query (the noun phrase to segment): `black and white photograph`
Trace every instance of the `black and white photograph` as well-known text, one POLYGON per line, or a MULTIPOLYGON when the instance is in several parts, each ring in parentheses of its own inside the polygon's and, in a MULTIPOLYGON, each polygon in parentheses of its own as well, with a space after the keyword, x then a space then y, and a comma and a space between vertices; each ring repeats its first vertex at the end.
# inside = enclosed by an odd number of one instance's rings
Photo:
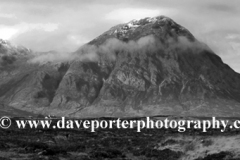
POLYGON ((0 160, 240 160, 240 0, 140 0, 0 0, 0 160))

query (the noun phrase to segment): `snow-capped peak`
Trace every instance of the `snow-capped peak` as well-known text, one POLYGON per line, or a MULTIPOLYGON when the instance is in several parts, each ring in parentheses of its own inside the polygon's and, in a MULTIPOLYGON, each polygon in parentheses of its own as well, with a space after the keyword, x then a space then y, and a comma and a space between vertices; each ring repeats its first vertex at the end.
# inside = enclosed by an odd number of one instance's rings
POLYGON ((112 37, 119 39, 123 41, 128 41, 128 40, 140 38, 141 36, 145 36, 151 34, 158 36, 164 34, 162 33, 167 33, 163 35, 166 35, 168 34, 191 37, 191 39, 194 39, 193 35, 186 29, 175 22, 172 19, 165 16, 158 16, 154 17, 147 17, 142 19, 136 20, 137 19, 132 20, 127 23, 117 25, 113 27, 108 31, 93 40, 93 41, 89 42, 90 44, 97 43, 101 43, 108 38, 114 38, 112 37))
POLYGON ((0 39, 0 44, 6 45, 10 45, 10 42, 6 40, 0 39))
POLYGON ((123 36, 123 37, 127 35, 125 34, 130 31, 134 31, 137 28, 144 25, 149 24, 153 24, 157 22, 162 22, 172 24, 176 24, 171 19, 165 16, 159 16, 155 17, 148 17, 143 19, 137 20, 136 19, 132 20, 129 22, 121 25, 120 27, 116 28, 115 29, 112 33, 113 34, 117 34, 123 36))

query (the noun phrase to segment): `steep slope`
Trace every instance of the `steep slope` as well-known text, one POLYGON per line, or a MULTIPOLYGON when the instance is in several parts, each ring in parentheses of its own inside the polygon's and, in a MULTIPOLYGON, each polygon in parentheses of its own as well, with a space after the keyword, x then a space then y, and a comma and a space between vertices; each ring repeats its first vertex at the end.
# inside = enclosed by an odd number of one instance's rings
POLYGON ((240 75, 232 70, 231 68, 222 62, 221 58, 215 54, 205 45, 197 41, 189 31, 177 24, 169 18, 162 16, 153 18, 147 18, 137 21, 132 21, 126 24, 120 26, 114 27, 96 39, 90 42, 90 44, 98 45, 104 42, 112 36, 126 42, 133 40, 135 41, 142 37, 152 35, 154 40, 147 38, 151 43, 133 52, 129 50, 118 55, 116 61, 115 66, 111 73, 110 77, 106 80, 102 88, 96 104, 97 107, 87 108, 87 113, 91 114, 96 111, 97 114, 130 115, 141 115, 164 114, 170 115, 175 114, 206 116, 216 115, 229 116, 239 114, 240 100, 240 75))
POLYGON ((89 116, 126 116, 163 115, 232 116, 240 116, 240 75, 234 71, 227 65, 222 62, 221 58, 211 51, 208 46, 200 42, 186 29, 167 17, 163 16, 130 21, 129 23, 117 25, 71 54, 72 58, 66 62, 55 63, 51 62, 42 64, 32 63, 24 63, 34 55, 26 56, 26 60, 18 59, 12 63, 4 67, 0 74, 5 75, 5 79, 1 77, 0 92, 0 99, 3 104, 19 109, 36 113, 40 113, 80 117, 89 116))

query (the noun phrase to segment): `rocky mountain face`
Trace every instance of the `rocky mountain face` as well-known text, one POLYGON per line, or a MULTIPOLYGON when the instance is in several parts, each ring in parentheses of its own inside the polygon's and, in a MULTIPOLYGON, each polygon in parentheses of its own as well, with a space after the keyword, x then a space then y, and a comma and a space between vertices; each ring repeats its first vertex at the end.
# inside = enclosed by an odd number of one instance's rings
POLYGON ((0 101, 4 106, 35 113, 61 115, 78 117, 101 116, 147 116, 151 115, 216 116, 240 116, 240 75, 233 70, 227 65, 222 62, 221 58, 214 53, 208 46, 200 42, 186 29, 167 17, 163 16, 130 21, 129 23, 117 25, 82 47, 75 52, 70 54, 71 58, 65 61, 49 62, 31 62, 36 56, 26 48, 22 54, 20 50, 18 54, 8 53, 9 48, 5 49, 2 41, 0 48, 1 63, 0 68, 0 101))

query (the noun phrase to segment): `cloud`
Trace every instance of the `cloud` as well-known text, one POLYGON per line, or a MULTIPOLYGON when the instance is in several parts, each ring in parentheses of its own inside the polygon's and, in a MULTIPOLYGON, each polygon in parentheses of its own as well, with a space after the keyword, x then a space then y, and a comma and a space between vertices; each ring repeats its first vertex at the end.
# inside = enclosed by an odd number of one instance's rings
POLYGON ((208 9, 220 12, 231 13, 236 13, 237 11, 237 10, 236 6, 232 6, 228 4, 210 4, 206 6, 208 7, 208 9))
POLYGON ((47 32, 43 30, 34 30, 28 31, 23 34, 21 34, 14 38, 13 41, 16 44, 20 44, 24 46, 32 49, 32 46, 34 46, 34 51, 37 52, 45 52, 53 50, 57 51, 61 53, 62 52, 67 53, 71 51, 76 51, 83 43, 81 42, 85 42, 87 41, 84 37, 80 35, 72 37, 72 33, 67 30, 64 30, 58 29, 56 30, 51 32, 47 32))
POLYGON ((51 32, 56 30, 57 28, 58 30, 58 25, 60 24, 50 23, 29 23, 23 22, 14 26, 13 27, 13 28, 17 28, 21 33, 33 30, 42 30, 47 32, 51 32))
POLYGON ((0 25, 11 26, 15 25, 19 23, 19 20, 14 18, 0 17, 0 25))
POLYGON ((50 32, 54 31, 58 29, 58 24, 50 23, 43 24, 41 23, 29 23, 23 22, 18 24, 10 26, 6 25, 0 25, 0 38, 8 40, 26 32, 28 32, 32 30, 42 30, 46 32, 50 32))
POLYGON ((231 66, 235 68, 236 61, 240 62, 240 60, 227 59, 227 57, 237 57, 238 49, 238 41, 227 38, 227 34, 240 34, 240 25, 239 16, 240 18, 239 0, 233 0, 229 1, 223 0, 203 0, 199 1, 187 0, 147 0, 123 0, 119 1, 103 0, 93 0, 85 1, 73 0, 69 1, 61 0, 43 0, 39 1, 25 0, 1 0, 0 11, 0 38, 9 39, 17 44, 26 46, 34 50, 41 51, 54 50, 68 52, 73 51, 88 41, 90 41, 117 24, 122 23, 126 23, 131 20, 159 15, 164 15, 168 16, 178 23, 186 28, 198 39, 206 43, 231 66), (54 28, 44 26, 36 27, 38 29, 31 29, 31 26, 23 32, 21 26, 16 27, 20 23, 35 24, 57 24, 54 28), (68 46, 63 47, 64 44, 68 46))
POLYGON ((12 18, 17 19, 16 15, 14 14, 10 14, 0 13, 0 18, 12 18))
POLYGON ((14 36, 18 31, 17 29, 12 28, 8 28, 4 26, 0 26, 0 38, 6 40, 7 40, 14 36))
POLYGON ((71 61, 75 60, 80 61, 95 61, 99 60, 100 57, 104 57, 110 60, 115 60, 116 58, 116 53, 119 52, 143 52, 150 49, 155 49, 160 44, 156 45, 156 41, 154 37, 152 36, 145 36, 147 37, 143 37, 136 41, 130 41, 126 43, 115 38, 108 39, 105 43, 99 46, 91 45, 84 45, 75 52, 70 53, 58 52, 51 52, 35 54, 35 57, 29 60, 30 63, 38 63, 42 64, 50 62, 55 62, 53 63, 71 61))
POLYGON ((118 55, 124 52, 127 52, 132 54, 153 53, 160 49, 166 48, 175 50, 173 49, 183 50, 190 49, 194 51, 194 53, 203 49, 209 49, 207 46, 197 41, 191 41, 187 38, 182 36, 177 37, 177 40, 170 37, 167 41, 169 45, 162 44, 159 39, 152 35, 148 35, 139 39, 136 41, 132 41, 124 42, 117 39, 113 38, 106 40, 103 44, 99 46, 91 45, 84 45, 79 49, 75 52, 69 53, 60 52, 62 53, 54 52, 40 53, 35 55, 35 57, 29 60, 29 63, 35 63, 44 64, 50 62, 56 63, 60 62, 75 61, 97 61, 104 57, 104 59, 109 59, 107 60, 114 61, 118 56, 118 55))

